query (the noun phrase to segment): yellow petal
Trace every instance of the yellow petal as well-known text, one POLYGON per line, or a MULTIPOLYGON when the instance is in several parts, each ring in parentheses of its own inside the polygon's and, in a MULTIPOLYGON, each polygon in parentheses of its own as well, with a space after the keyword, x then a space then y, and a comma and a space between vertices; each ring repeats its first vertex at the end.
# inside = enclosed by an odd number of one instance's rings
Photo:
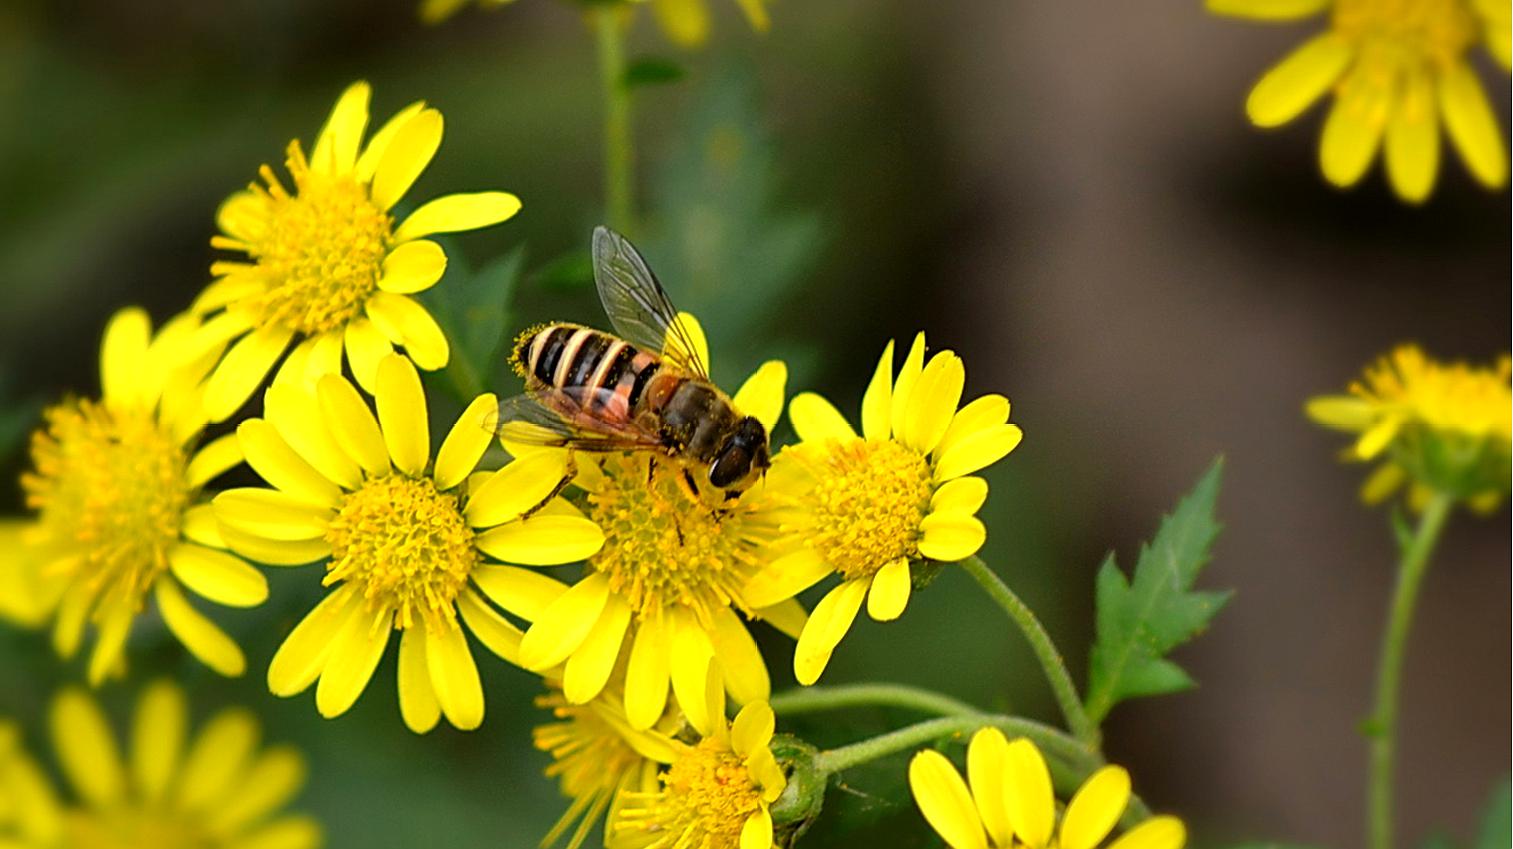
POLYGON ((768 623, 785 635, 797 640, 807 623, 808 615, 802 605, 794 598, 772 606, 754 609, 751 617, 768 623))
POLYGON ((1375 413, 1372 405, 1363 399, 1353 396, 1322 396, 1309 399, 1305 406, 1305 413, 1310 419, 1324 426, 1347 431, 1360 431, 1369 427, 1375 421, 1375 413))
POLYGON ((428 289, 441 279, 447 266, 447 257, 439 244, 428 239, 402 243, 387 254, 382 263, 382 274, 378 282, 379 288, 384 291, 399 294, 411 294, 428 289))
POLYGON ((309 340, 311 344, 300 383, 301 388, 306 389, 313 388, 314 384, 325 374, 341 374, 341 358, 344 341, 343 333, 333 330, 321 334, 309 340))
POLYGON ((231 708, 218 713, 208 721, 190 746, 177 787, 177 807, 188 810, 207 808, 224 801, 233 787, 233 783, 248 766, 259 742, 260 733, 257 720, 251 712, 241 708, 231 708))
POLYGON ((267 674, 267 682, 270 692, 276 696, 287 697, 301 692, 316 680, 325 666, 335 640, 344 625, 361 607, 363 599, 350 585, 344 585, 329 594, 306 615, 284 640, 271 660, 267 674))
POLYGON ((317 685, 316 702, 319 713, 327 719, 341 715, 352 705, 366 688, 383 654, 392 630, 392 611, 385 607, 372 612, 360 608, 351 612, 335 636, 317 685))
POLYGON ((404 242, 431 234, 474 230, 498 224, 514 216, 521 209, 521 203, 515 195, 504 192, 492 191, 478 193, 449 195, 427 202, 410 214, 394 233, 393 238, 396 242, 404 242))
POLYGON ((1024 436, 1020 426, 1013 424, 1002 424, 982 429, 953 443, 948 451, 941 453, 935 465, 935 480, 946 481, 978 471, 996 462, 1017 448, 1024 436))
POLYGON ((1127 771, 1118 766, 1110 765, 1101 768, 1087 779, 1068 804, 1061 824, 1059 842, 1062 849, 1092 849, 1106 837, 1122 815, 1130 797, 1130 779, 1127 771))
POLYGON ((544 616, 548 607, 569 589, 568 585, 535 571, 512 566, 490 564, 476 567, 471 574, 474 583, 496 604, 505 610, 534 622, 544 616))
POLYGON ((61 768, 77 795, 90 804, 102 807, 111 805, 122 799, 125 789, 125 776, 115 738, 103 713, 95 702, 81 690, 69 686, 54 699, 49 715, 49 722, 53 745, 61 768))
POLYGON ((936 457, 942 456, 960 441, 982 430, 1007 423, 1010 412, 1010 403, 1006 397, 998 394, 990 394, 974 399, 956 412, 946 433, 935 450, 936 457))
POLYGON ((474 591, 468 588, 458 597, 458 610, 469 630, 493 653, 510 663, 519 665, 519 646, 523 633, 495 611, 474 591))
POLYGON ((1107 849, 1182 849, 1186 838, 1185 826, 1180 819, 1166 814, 1150 818, 1135 828, 1127 832, 1111 844, 1107 849))
POLYGON ((488 413, 497 409, 498 402, 495 394, 487 393, 476 398, 462 413, 444 440, 437 454, 434 473, 437 489, 448 490, 463 482, 477 466, 492 439, 492 434, 480 424, 488 413))
POLYGON ((924 750, 915 755, 909 765, 909 782, 915 800, 926 820, 931 826, 952 849, 987 849, 986 836, 967 786, 950 761, 936 751, 924 750))
POLYGON ((160 680, 148 685, 139 699, 132 724, 131 773, 135 787, 145 801, 155 803, 161 800, 178 768, 184 745, 187 726, 187 706, 183 691, 170 681, 160 680))
POLYGON ((766 33, 770 27, 770 18, 763 0, 736 0, 737 4, 741 9, 753 30, 759 33, 766 33))
POLYGON ((679 610, 672 615, 669 667, 672 690, 689 723, 704 737, 715 735, 715 724, 723 725, 726 720, 721 699, 718 715, 706 703, 710 672, 714 659, 713 647, 701 626, 679 610))
POLYGON ((833 571, 831 565, 821 557, 815 549, 805 546, 774 560, 748 582, 742 593, 742 598, 748 606, 755 608, 770 607, 795 596, 817 583, 833 571))
POLYGON ((396 130, 383 153, 374 174, 371 189, 372 202, 380 209, 387 211, 400 199, 427 166, 439 147, 443 133, 443 119, 441 113, 433 109, 422 109, 396 130))
POLYGON ((869 579, 859 578, 844 582, 828 593, 813 610, 796 647, 794 657, 794 672, 799 683, 807 686, 817 681, 827 664, 834 649, 850 628, 867 593, 869 579))
POLYGON ((1437 120, 1437 106, 1428 73, 1405 73, 1403 89, 1397 98, 1386 134, 1385 157, 1388 174, 1394 189, 1401 199, 1417 204, 1427 198, 1434 185, 1439 158, 1439 134, 1437 120))
POLYGON ((408 728, 419 735, 429 732, 437 723, 441 714, 441 709, 431 682, 431 674, 427 664, 427 630, 424 626, 404 629, 400 638, 397 681, 399 703, 403 720, 408 728))
POLYGON ((427 106, 424 101, 418 101, 410 104, 396 114, 373 135, 357 160, 354 176, 361 183, 371 182, 380 162, 400 128, 406 125, 427 106))
POLYGON ((999 729, 988 727, 975 732, 970 742, 967 754, 967 774, 972 796, 982 823, 995 846, 1008 847, 1013 846, 1013 830, 1006 805, 1006 798, 1009 791, 1007 783, 1007 761, 1008 741, 999 729))
POLYGON ((1048 768, 1043 757, 1033 743, 1024 737, 1010 742, 1006 755, 1009 794, 1007 798, 1007 812, 1022 843, 1035 847, 1047 846, 1051 838, 1055 815, 1054 797, 1048 768))
POLYGON ((454 727, 464 730, 472 730, 480 726, 484 716, 484 699, 478 672, 462 629, 453 622, 428 635, 426 643, 426 657, 433 690, 443 713, 454 727))
POLYGON ((371 393, 376 389, 377 364, 394 351, 393 343, 365 316, 359 316, 347 323, 343 333, 343 344, 354 376, 362 388, 371 393))
POLYGON ((851 440, 858 437, 844 417, 831 402, 816 393, 806 392, 793 397, 789 405, 789 419, 801 441, 808 442, 828 440, 851 440))
POLYGON ((354 387, 343 378, 336 376, 325 376, 317 384, 317 397, 326 425, 335 441, 345 453, 371 476, 381 476, 391 471, 383 435, 376 420, 354 387))
POLYGON ((186 470, 186 477, 191 486, 200 487, 242 462, 243 455, 239 440, 235 432, 222 436, 206 444, 195 453, 186 470))
POLYGON ((366 305, 366 315, 393 343, 403 345, 407 354, 420 369, 432 371, 445 367, 449 360, 449 348, 445 337, 436 321, 424 307, 408 296, 379 291, 369 298, 366 305))
POLYGON ((973 515, 981 508, 988 494, 988 485, 984 479, 976 477, 960 477, 948 481, 939 487, 931 497, 930 512, 946 512, 973 515))
POLYGON ((521 659, 526 668, 535 671, 547 669, 564 661, 581 646, 606 604, 609 594, 608 580, 603 574, 595 573, 583 579, 552 602, 526 632, 521 645, 521 659))
POLYGON ((1388 461, 1374 471, 1362 485, 1360 496, 1364 504, 1373 505, 1383 502, 1398 490, 1407 480, 1407 473, 1400 465, 1388 461))
POLYGON ((319 403, 313 390, 285 385, 271 386, 265 393, 264 402, 265 417, 285 443, 328 480, 347 490, 356 490, 362 483, 361 467, 340 447, 323 421, 319 403))
POLYGON ((592 628, 583 642, 567 661, 562 681, 564 695, 570 703, 581 704, 589 702, 603 690, 611 674, 622 647, 631 616, 631 608, 617 595, 610 595, 592 628))
POLYGON ((885 565, 873 576, 867 602, 869 615, 876 621, 890 621, 899 617, 906 607, 911 591, 911 577, 907 559, 900 559, 885 565))
POLYGON ((651 8, 658 25, 669 40, 682 47, 689 48, 700 46, 707 40, 709 29, 709 14, 703 0, 651 0, 651 8))
POLYGON ((964 367, 959 357, 948 350, 935 355, 924 369, 911 394, 899 434, 899 441, 923 454, 931 453, 940 442, 955 415, 964 384, 964 367))
POLYGON ((228 351, 207 382, 203 402, 204 414, 213 422, 223 421, 241 408, 287 348, 294 335, 293 331, 274 327, 252 331, 234 344, 228 351))
POLYGON ((1465 164, 1474 177, 1489 188, 1499 188, 1506 182, 1508 171, 1508 153, 1494 113, 1475 72, 1464 61, 1460 61, 1440 75, 1438 94, 1447 132, 1465 164))
POLYGON ((891 401, 891 418, 893 433, 898 434, 905 417, 909 396, 922 371, 924 363, 925 337, 922 331, 915 338, 895 381, 891 401))
POLYGON ((1206 0, 1205 5, 1210 12, 1217 14, 1263 21, 1286 21, 1304 18, 1318 14, 1329 6, 1330 0, 1206 0))
POLYGON ((773 849, 773 823, 768 809, 764 804, 747 818, 743 825, 740 837, 740 849, 773 849))
POLYGON ((892 435, 891 409, 892 403, 892 367, 894 352, 894 342, 890 339, 886 345, 863 397, 861 414, 863 433, 869 441, 884 441, 892 435))
POLYGON ((787 376, 786 364, 778 360, 769 360, 761 365, 743 384, 732 399, 736 409, 759 420, 770 435, 782 412, 787 376))
POLYGON ((226 677, 238 677, 245 672, 246 663, 244 655, 234 641, 207 618, 192 607, 174 580, 163 576, 154 583, 155 599, 165 624, 190 653, 211 669, 226 677))
POLYGON ((977 517, 953 513, 932 513, 920 522, 920 529, 923 534, 919 542, 919 550, 925 557, 941 562, 955 562, 975 554, 986 540, 986 528, 977 517))
POLYGON ((418 477, 424 472, 429 458, 430 437, 425 397, 418 374, 408 360, 397 355, 390 355, 381 362, 378 369, 376 403, 379 423, 390 457, 397 468, 412 477, 418 477))
POLYGON ((139 390, 143 379, 151 334, 151 321, 144 309, 132 307, 118 311, 110 320, 105 330, 100 353, 100 368, 103 398, 111 407, 127 407, 140 406, 157 399, 144 397, 139 390))
POLYGON ((326 174, 346 174, 354 168, 359 147, 368 122, 371 88, 367 82, 359 81, 348 87, 339 98, 325 126, 319 134, 311 153, 310 162, 312 170, 326 174))
POLYGON ((659 618, 647 618, 638 623, 628 663, 624 699, 627 721, 633 729, 642 730, 652 727, 661 716, 666 704, 670 673, 668 639, 665 627, 659 618))
POLYGON ((775 715, 767 701, 754 701, 741 709, 731 726, 731 741, 734 752, 738 755, 745 757, 760 749, 769 747, 775 728, 775 715))
MULTIPOLYGON (((124 664, 124 651, 135 613, 132 605, 123 594, 110 602, 103 603, 96 612, 97 632, 96 640, 87 671, 87 680, 91 686, 98 687, 108 676, 120 674, 124 664)), ((159 580, 165 584, 171 580, 165 577, 159 580)))
POLYGON ((1336 101, 1326 120, 1320 144, 1320 164, 1326 179, 1337 186, 1346 187, 1353 185, 1363 176, 1375 156, 1383 135, 1391 108, 1390 76, 1384 75, 1379 68, 1361 67, 1349 75, 1339 86, 1336 101))
POLYGON ((263 479, 284 493, 298 500, 323 507, 334 508, 340 506, 342 495, 341 489, 325 477, 302 458, 279 436, 272 424, 262 419, 250 419, 238 425, 237 436, 248 463, 263 479))
POLYGON ((537 515, 527 519, 502 525, 479 534, 474 542, 484 553, 503 561, 526 565, 559 565, 589 558, 602 547, 604 539, 601 529, 590 520, 571 516, 537 515))
POLYGON ((1354 49, 1347 39, 1332 31, 1315 37, 1304 43, 1263 75, 1250 92, 1246 105, 1247 114, 1254 124, 1261 127, 1276 127, 1291 121, 1307 109, 1333 86, 1348 66, 1354 55, 1354 49))
POLYGON ((714 653, 725 673, 725 684, 736 704, 746 704, 766 700, 770 695, 770 678, 762 655, 746 626, 735 612, 727 607, 719 607, 711 615, 711 622, 707 631, 714 653))
POLYGON ((1404 422, 1401 417, 1394 415, 1381 420, 1364 432, 1354 447, 1355 454, 1359 459, 1366 460, 1372 459, 1385 450, 1400 430, 1404 422))
POLYGON ((307 816, 291 815, 281 817, 238 837, 227 845, 227 849, 315 849, 322 843, 322 833, 320 825, 307 816))
POLYGON ((220 545, 243 557, 256 563, 268 566, 302 566, 328 557, 332 554, 330 544, 322 537, 303 540, 271 540, 224 525, 219 525, 220 545))
POLYGON ((275 490, 251 488, 225 490, 211 501, 217 518, 223 525, 271 540, 307 540, 323 536, 334 513, 329 510, 312 506, 275 490))
POLYGON ((286 805, 298 792, 305 782, 307 771, 305 760, 298 751, 288 746, 277 746, 269 748, 254 758, 250 766, 239 775, 232 792, 209 813, 208 827, 220 834, 240 832, 286 805))
POLYGON ((187 587, 202 597, 219 604, 235 607, 252 607, 260 604, 268 598, 268 582, 260 571, 233 555, 190 543, 179 543, 169 551, 169 565, 174 576, 187 587))
MULTIPOLYGON (((561 452, 539 452, 512 461, 494 474, 480 486, 470 492, 463 514, 469 525, 476 528, 492 527, 518 518, 526 511, 539 506, 561 487, 567 473, 565 453, 561 452)), ((476 427, 487 444, 491 434, 481 427, 476 427)), ((467 427, 464 423, 469 417, 465 415, 459 422, 458 427, 467 427)))

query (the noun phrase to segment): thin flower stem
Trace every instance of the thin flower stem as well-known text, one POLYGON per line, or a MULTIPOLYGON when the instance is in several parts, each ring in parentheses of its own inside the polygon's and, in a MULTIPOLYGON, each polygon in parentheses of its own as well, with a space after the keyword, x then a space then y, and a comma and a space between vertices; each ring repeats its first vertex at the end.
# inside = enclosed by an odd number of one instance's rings
POLYGON ((782 715, 791 715, 864 706, 898 707, 941 716, 976 715, 981 711, 972 705, 933 691, 899 684, 874 683, 825 687, 811 687, 791 690, 773 695, 769 702, 775 712, 782 715))
POLYGON ((624 20, 619 4, 606 4, 597 5, 592 11, 597 39, 597 50, 604 101, 605 212, 610 226, 623 232, 634 232, 633 175, 633 148, 631 92, 625 83, 624 20))
POLYGON ((1043 750, 1056 756, 1085 774, 1101 764, 1101 758, 1082 744, 1059 730, 1036 721, 1005 715, 970 714, 931 719, 852 744, 821 752, 815 756, 814 766, 823 774, 828 775, 945 737, 966 735, 984 727, 996 727, 1013 736, 1027 737, 1043 750))
POLYGON ((1030 609, 980 558, 973 556, 959 562, 967 572, 1007 614, 1029 643, 1043 669, 1069 729, 1078 740, 1090 750, 1098 750, 1100 743, 1099 729, 1086 712, 1064 661, 1049 635, 1030 609))
POLYGON ((1393 842, 1393 790, 1396 732, 1401 672, 1418 593, 1432 553, 1453 505, 1453 496, 1437 492, 1424 508, 1414 535, 1403 551, 1379 660, 1374 709, 1368 727, 1371 738, 1368 792, 1368 836, 1370 849, 1391 849, 1393 842))

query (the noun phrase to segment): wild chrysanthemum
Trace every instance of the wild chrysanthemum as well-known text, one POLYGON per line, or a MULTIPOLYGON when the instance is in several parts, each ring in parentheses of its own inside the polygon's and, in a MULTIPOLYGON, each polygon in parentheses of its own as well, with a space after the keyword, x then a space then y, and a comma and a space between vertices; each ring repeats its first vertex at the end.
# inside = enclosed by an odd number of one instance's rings
POLYGON ((259 605, 267 596, 266 580, 258 570, 222 549, 213 532, 214 521, 201 497, 202 486, 242 460, 235 438, 221 438, 199 446, 204 423, 197 384, 220 351, 192 356, 197 322, 191 315, 174 318, 153 335, 148 315, 138 308, 117 312, 105 332, 101 352, 101 399, 69 399, 44 411, 44 424, 31 437, 32 468, 20 479, 28 504, 37 514, 7 534, 18 543, 0 548, 7 583, 31 590, 31 599, 12 613, 38 624, 51 618, 55 647, 65 658, 77 653, 89 623, 99 634, 87 668, 91 684, 124 670, 124 652, 132 624, 151 594, 166 625, 194 656, 223 675, 241 675, 246 663, 236 643, 189 603, 184 588, 217 604, 239 607, 259 605))
POLYGON ((449 361, 448 343, 434 319, 411 295, 433 286, 443 275, 447 260, 440 245, 424 236, 484 228, 511 218, 521 206, 516 196, 502 192, 447 195, 422 205, 396 226, 393 208, 433 158, 443 135, 442 113, 418 101, 398 113, 362 147, 369 116, 370 87, 361 81, 343 92, 308 158, 298 140, 290 143, 286 162, 294 187, 288 190, 266 164, 259 173, 264 183, 230 196, 216 215, 221 234, 212 239, 213 247, 245 253, 247 260, 215 262, 211 271, 217 278, 195 301, 194 312, 210 317, 200 334, 209 344, 235 341, 209 378, 204 405, 212 422, 226 419, 247 400, 290 345, 278 379, 309 384, 322 375, 341 373, 343 352, 360 385, 372 391, 378 362, 398 345, 423 370, 441 369, 449 361))
POLYGON ((228 490, 213 501, 225 543, 252 559, 273 565, 296 565, 327 559, 324 584, 333 588, 287 637, 268 667, 268 685, 277 696, 293 696, 317 681, 316 704, 323 717, 345 713, 366 687, 394 631, 399 631, 398 696, 405 723, 418 734, 432 729, 442 714, 458 728, 475 729, 483 720, 484 704, 478 673, 458 616, 484 645, 507 660, 516 661, 519 632, 486 602, 506 597, 517 610, 544 596, 546 580, 530 570, 484 562, 487 555, 513 564, 548 565, 577 561, 595 552, 604 539, 596 525, 559 502, 526 519, 522 516, 545 501, 563 477, 561 458, 546 454, 514 462, 495 473, 472 474, 493 437, 482 425, 497 403, 493 395, 480 396, 464 411, 431 463, 426 399, 417 372, 407 359, 391 353, 377 365, 376 420, 354 386, 338 375, 322 376, 313 393, 296 384, 274 384, 265 395, 266 418, 244 421, 237 431, 249 465, 274 487, 228 490))
POLYGON ((142 692, 132 726, 130 759, 123 763, 114 733, 98 705, 82 691, 71 689, 57 695, 50 712, 51 734, 59 765, 73 791, 71 801, 64 801, 36 763, 14 747, 7 757, 4 729, 0 729, 0 844, 31 849, 236 849, 313 849, 323 842, 320 825, 305 815, 279 813, 305 784, 306 768, 302 756, 289 746, 259 747, 259 723, 246 709, 227 709, 211 718, 192 741, 188 739, 188 710, 182 690, 167 681, 151 685, 142 692))
MULTIPOLYGON (((629 7, 648 2, 659 26, 668 39, 685 48, 700 47, 707 41, 710 29, 710 14, 706 0, 630 0, 622 5, 629 7)), ((422 0, 419 10, 421 19, 427 23, 438 23, 449 18, 468 4, 471 0, 422 0)), ((735 0, 755 32, 765 33, 771 25, 764 0, 735 0)), ((476 0, 479 8, 494 8, 508 4, 514 0, 476 0)))
POLYGON ((749 702, 731 722, 726 719, 724 695, 718 670, 710 669, 699 722, 687 716, 699 741, 692 743, 650 731, 632 732, 636 747, 661 769, 642 772, 640 786, 619 793, 607 829, 605 844, 608 849, 769 849, 775 846, 773 823, 769 808, 786 787, 786 778, 771 749, 776 717, 766 701, 749 702))
MULTIPOLYGON (((760 483, 738 498, 713 506, 692 496, 676 464, 663 459, 650 469, 648 455, 607 455, 595 462, 580 457, 575 485, 587 493, 588 514, 605 533, 604 547, 588 560, 588 572, 570 589, 559 583, 560 595, 546 607, 532 612, 500 602, 507 609, 533 622, 521 642, 521 661, 526 668, 542 672, 564 663, 563 690, 569 703, 584 704, 602 691, 624 646, 630 646, 625 679, 625 710, 632 727, 647 729, 664 713, 670 689, 690 715, 700 710, 709 658, 718 657, 734 698, 741 704, 766 698, 771 691, 767 669, 740 615, 758 616, 793 631, 803 614, 789 598, 775 598, 762 605, 748 604, 741 588, 764 564, 765 544, 775 536, 778 526, 764 506, 760 483)), ((769 432, 781 410, 787 368, 775 360, 760 367, 733 398, 738 409, 761 420, 769 432)), ((702 347, 703 333, 691 322, 692 334, 702 347)))
POLYGON ((1206 0, 1211 11, 1261 21, 1286 21, 1329 12, 1329 30, 1307 41, 1265 74, 1251 91, 1246 109, 1253 124, 1272 128, 1292 121, 1328 91, 1336 94, 1319 145, 1324 177, 1338 186, 1351 186, 1361 179, 1382 147, 1388 176, 1397 195, 1410 202, 1424 201, 1433 189, 1439 162, 1441 122, 1473 177, 1490 188, 1501 188, 1508 176, 1508 153, 1493 111, 1469 61, 1469 50, 1480 42, 1505 70, 1509 67, 1510 3, 1504 0, 1206 0))
MULTIPOLYGON (((1106 766, 1093 773, 1068 802, 1058 824, 1056 801, 1046 761, 1033 743, 1022 737, 1010 743, 997 728, 985 728, 975 733, 969 745, 967 763, 970 788, 947 758, 934 750, 920 751, 909 764, 909 781, 917 804, 930 825, 952 849, 1094 849, 1107 837, 1124 812, 1130 798, 1130 777, 1122 767, 1106 766)), ((1163 815, 1148 819, 1113 842, 1108 849, 1181 849, 1186 840, 1185 826, 1179 818, 1163 815)))
POLYGON ((812 611, 795 650, 794 672, 803 685, 816 681, 865 601, 870 615, 881 622, 901 616, 911 593, 910 562, 926 559, 950 563, 975 554, 986 539, 984 525, 974 516, 987 497, 987 482, 971 474, 1005 457, 1023 438, 1019 426, 1008 423, 1010 402, 1001 395, 986 395, 957 410, 964 383, 964 368, 958 356, 945 350, 924 363, 924 335, 919 334, 895 380, 893 376, 893 343, 887 344, 862 403, 862 435, 858 435, 831 403, 811 392, 794 397, 788 413, 801 442, 778 453, 767 482, 771 498, 781 504, 784 533, 780 555, 744 588, 748 602, 759 607, 797 594, 835 572, 843 579, 812 611))
POLYGON ((1468 500, 1473 506, 1487 510, 1498 504, 1510 486, 1510 435, 1513 431, 1513 395, 1510 391, 1510 360, 1505 354, 1489 367, 1477 367, 1464 363, 1442 364, 1429 359, 1418 346, 1404 344, 1366 369, 1363 379, 1350 385, 1348 394, 1310 399, 1305 410, 1313 420, 1328 427, 1361 434, 1347 456, 1361 462, 1383 461, 1363 486, 1362 496, 1369 504, 1385 500, 1410 480, 1413 484, 1412 499, 1419 503, 1433 490, 1468 500))

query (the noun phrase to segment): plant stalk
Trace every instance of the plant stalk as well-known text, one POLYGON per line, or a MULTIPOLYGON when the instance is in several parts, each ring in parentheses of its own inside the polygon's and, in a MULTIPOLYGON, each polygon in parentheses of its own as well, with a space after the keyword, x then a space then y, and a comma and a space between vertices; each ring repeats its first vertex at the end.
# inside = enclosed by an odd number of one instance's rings
POLYGON ((595 6, 590 13, 596 33, 597 51, 604 105, 605 212, 609 226, 623 233, 634 233, 633 172, 633 145, 631 93, 625 82, 626 64, 624 45, 624 18, 618 5, 605 3, 595 6))
POLYGON ((873 683, 824 687, 806 687, 772 695, 769 704, 775 712, 782 715, 791 715, 866 706, 895 707, 944 716, 973 715, 981 713, 976 707, 946 695, 920 688, 897 684, 873 683))

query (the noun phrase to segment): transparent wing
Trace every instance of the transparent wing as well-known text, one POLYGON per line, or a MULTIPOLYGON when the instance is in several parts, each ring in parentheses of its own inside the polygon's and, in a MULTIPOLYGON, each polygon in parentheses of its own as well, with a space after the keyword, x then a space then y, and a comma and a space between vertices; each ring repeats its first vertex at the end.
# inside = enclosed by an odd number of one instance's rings
POLYGON ((640 254, 623 236, 601 225, 594 230, 592 245, 595 280, 602 303, 615 330, 633 345, 655 351, 699 377, 708 379, 708 372, 698 353, 698 348, 678 318, 678 311, 640 254))
POLYGON ((530 445, 572 448, 585 451, 660 450, 663 446, 660 436, 633 423, 624 407, 624 400, 609 389, 587 390, 542 389, 505 399, 483 422, 483 426, 507 442, 530 445))

